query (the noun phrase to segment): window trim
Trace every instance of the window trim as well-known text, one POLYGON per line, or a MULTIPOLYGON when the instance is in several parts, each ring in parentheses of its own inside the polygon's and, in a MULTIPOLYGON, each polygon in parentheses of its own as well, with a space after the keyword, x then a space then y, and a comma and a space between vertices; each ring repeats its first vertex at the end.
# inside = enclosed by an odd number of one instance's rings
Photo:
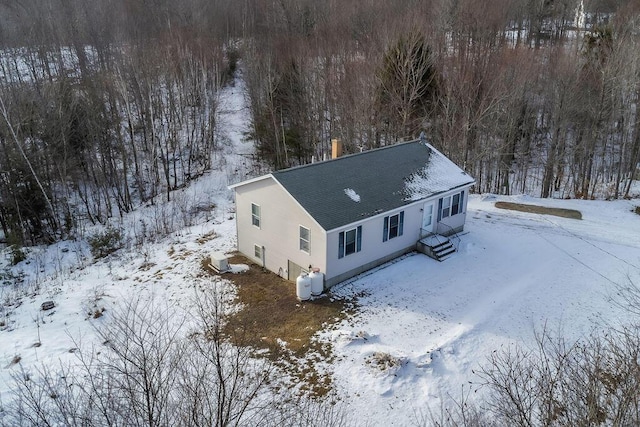
POLYGON ((460 199, 460 193, 455 193, 457 194, 452 195, 451 202, 451 216, 456 215, 461 212, 460 199), (456 200, 457 197, 457 202, 456 200))
POLYGON ((445 218, 454 216, 459 214, 464 213, 464 196, 465 190, 461 191, 439 199, 438 204, 438 222, 445 218), (457 203, 455 203, 455 198, 459 199, 457 203), (454 213, 454 207, 456 208, 454 213), (447 211, 445 216, 445 210, 447 211), (447 202, 447 205, 444 203, 447 202))
POLYGON ((303 252, 310 254, 310 246, 311 230, 307 227, 300 225, 299 226, 299 249, 303 252), (303 229, 307 231, 307 239, 303 239, 302 233, 303 229), (303 248, 303 242, 306 242, 306 249, 303 248))
POLYGON ((339 259, 344 257, 350 255, 360 252, 362 248, 362 225, 352 228, 339 232, 338 237, 338 257, 339 259), (351 231, 355 231, 354 252, 347 253, 347 243, 346 239, 348 233, 353 232, 351 231))
POLYGON ((261 206, 255 203, 251 203, 251 207, 252 225, 260 229, 261 227, 261 206), (257 215, 254 211, 254 207, 257 208, 257 215))
POLYGON ((443 219, 452 216, 451 213, 451 200, 452 196, 450 195, 440 199, 442 200, 441 207, 441 218, 443 219), (446 210, 446 215, 445 213, 446 210))
POLYGON ((399 237, 403 235, 404 211, 399 211, 401 212, 384 217, 383 222, 383 243, 394 238, 399 237), (394 230, 394 227, 392 227, 392 220, 397 216, 397 224, 395 225, 395 232, 396 234, 392 236, 392 230, 394 230))

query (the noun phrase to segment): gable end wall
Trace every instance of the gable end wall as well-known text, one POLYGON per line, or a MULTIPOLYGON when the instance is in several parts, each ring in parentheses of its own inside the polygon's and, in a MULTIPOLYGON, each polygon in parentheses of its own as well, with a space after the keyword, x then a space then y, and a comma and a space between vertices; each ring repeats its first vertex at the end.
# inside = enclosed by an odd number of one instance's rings
POLYGON ((248 258, 261 266, 262 261, 254 256, 254 245, 264 246, 265 268, 287 279, 288 259, 305 268, 310 265, 320 268, 322 272, 326 271, 325 255, 326 251, 326 233, 297 203, 282 187, 271 178, 249 183, 235 188, 236 206, 236 220, 238 244, 238 250, 248 258), (299 225, 310 229, 311 235, 309 254, 299 249, 299 225), (261 210, 260 229, 252 224, 251 203, 259 205, 261 210))

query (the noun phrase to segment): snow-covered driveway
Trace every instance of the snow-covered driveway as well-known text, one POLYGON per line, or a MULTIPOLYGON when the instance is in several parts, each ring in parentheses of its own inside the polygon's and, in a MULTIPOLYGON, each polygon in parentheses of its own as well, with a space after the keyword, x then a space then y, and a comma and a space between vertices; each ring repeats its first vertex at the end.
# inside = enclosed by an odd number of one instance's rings
POLYGON ((421 254, 414 254, 354 281, 340 285, 334 291, 344 295, 363 294, 357 315, 324 334, 325 339, 334 341, 338 360, 333 367, 337 390, 360 421, 380 425, 405 425, 415 423, 428 408, 439 409, 440 399, 450 394, 457 397, 477 379, 472 372, 494 349, 516 342, 532 345, 534 330, 540 330, 544 325, 571 338, 579 338, 595 326, 625 321, 627 314, 610 302, 617 284, 627 284, 628 276, 640 283, 640 216, 631 212, 632 203, 624 201, 609 202, 541 200, 522 196, 499 199, 581 210, 584 220, 577 220, 502 210, 493 207, 497 198, 476 196, 470 199, 466 228, 457 255, 440 263, 421 254), (383 371, 370 359, 375 352, 382 352, 400 360, 400 366, 383 371))

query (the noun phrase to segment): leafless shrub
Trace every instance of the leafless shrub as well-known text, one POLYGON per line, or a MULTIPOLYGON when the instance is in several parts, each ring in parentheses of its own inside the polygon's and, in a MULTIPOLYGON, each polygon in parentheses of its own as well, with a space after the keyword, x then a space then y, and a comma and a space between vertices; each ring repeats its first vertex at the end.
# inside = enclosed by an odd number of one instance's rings
POLYGON ((238 330, 233 336, 227 336, 222 332, 226 306, 224 296, 218 293, 213 287, 209 292, 200 293, 195 302, 195 328, 198 333, 192 334, 188 344, 190 351, 189 357, 184 357, 179 370, 179 393, 190 398, 181 399, 181 413, 189 416, 181 421, 186 425, 237 425, 242 422, 252 425, 264 425, 268 415, 263 409, 263 405, 269 405, 261 393, 267 386, 273 367, 266 359, 254 359, 250 348, 244 346, 244 331, 238 330))
MULTIPOLYGON (((640 425, 640 324, 632 322, 626 326, 613 327, 602 325, 580 340, 569 341, 560 333, 552 333, 546 326, 535 334, 535 344, 530 348, 519 344, 509 345, 494 351, 476 373, 480 380, 477 384, 484 393, 477 399, 471 402, 469 390, 458 398, 451 398, 437 410, 428 413, 428 417, 423 417, 418 424, 442 426, 483 426, 500 425, 537 427, 542 426, 623 426, 640 425)), ((612 302, 635 316, 640 315, 640 289, 630 276, 626 284, 618 286, 612 302)))
POLYGON ((489 393, 482 405, 499 424, 526 426, 609 425, 638 425, 640 421, 640 367, 638 363, 640 352, 640 331, 635 326, 613 331, 596 332, 581 340, 570 343, 561 336, 552 334, 546 329, 536 335, 536 346, 529 350, 519 346, 510 346, 494 352, 478 373, 489 393))
POLYGON ((31 372, 24 368, 14 376, 14 393, 2 422, 12 425, 134 425, 161 426, 320 425, 337 426, 344 425, 342 412, 336 407, 330 407, 298 397, 280 395, 269 388, 274 367, 268 360, 254 357, 251 349, 243 346, 243 330, 231 335, 223 333, 222 328, 227 305, 223 294, 198 291, 192 317, 182 316, 177 308, 139 300, 127 303, 106 313, 105 319, 95 331, 102 345, 89 349, 74 340, 76 363, 62 366, 55 370, 45 367, 31 372), (309 413, 295 415, 303 403, 309 413))
POLYGON ((274 404, 274 416, 270 424, 285 427, 311 427, 315 426, 338 427, 345 427, 353 424, 353 421, 348 422, 344 406, 337 402, 333 401, 318 401, 302 397, 290 397, 284 401, 282 405, 274 404))
POLYGON ((611 298, 611 302, 615 305, 640 318, 640 288, 636 284, 634 278, 629 275, 628 274, 626 283, 617 285, 615 291, 615 295, 611 298))
POLYGON ((467 388, 463 385, 461 389, 461 393, 459 397, 441 399, 440 407, 436 410, 429 409, 426 413, 418 413, 416 417, 416 425, 423 426, 448 427, 488 427, 498 425, 487 416, 487 412, 481 409, 479 405, 471 399, 473 393, 477 391, 473 386, 467 388))

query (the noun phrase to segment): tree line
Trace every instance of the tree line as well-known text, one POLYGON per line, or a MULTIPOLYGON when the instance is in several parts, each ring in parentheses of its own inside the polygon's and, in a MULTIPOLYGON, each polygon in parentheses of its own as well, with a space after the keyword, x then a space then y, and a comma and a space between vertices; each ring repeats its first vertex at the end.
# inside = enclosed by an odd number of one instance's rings
POLYGON ((171 198, 171 191, 181 187, 211 168, 212 154, 217 148, 215 117, 218 91, 236 61, 215 13, 201 14, 216 3, 195 0, 177 5, 167 2, 94 1, 56 0, 52 2, 30 0, 23 2, 1 2, 0 7, 4 21, 0 66, 0 224, 7 240, 24 244, 55 240, 71 234, 79 222, 103 223, 109 217, 122 215, 142 203, 154 203, 171 198))
POLYGON ((217 148, 216 102, 220 87, 234 74, 240 58, 252 113, 251 134, 259 160, 275 170, 327 157, 331 138, 342 138, 347 154, 417 137, 421 131, 437 147, 477 178, 477 192, 531 193, 546 197, 610 198, 627 197, 640 160, 640 115, 636 107, 640 93, 639 5, 627 0, 504 0, 488 2, 465 0, 396 1, 228 0, 149 1, 7 0, 0 1, 0 113, 0 225, 6 238, 23 244, 70 235, 80 221, 101 222, 129 211, 141 203, 154 203, 171 198, 171 193, 214 166, 217 148))
POLYGON ((470 1, 388 2, 372 0, 361 2, 277 2, 257 28, 263 31, 247 46, 248 74, 254 121, 254 134, 259 152, 278 169, 325 156, 330 137, 342 138, 349 153, 415 138, 424 130, 429 140, 477 178, 476 191, 505 194, 525 192, 547 197, 612 198, 629 197, 630 183, 640 160, 640 119, 636 107, 640 90, 637 25, 640 9, 634 2, 524 1, 476 2, 470 1))

